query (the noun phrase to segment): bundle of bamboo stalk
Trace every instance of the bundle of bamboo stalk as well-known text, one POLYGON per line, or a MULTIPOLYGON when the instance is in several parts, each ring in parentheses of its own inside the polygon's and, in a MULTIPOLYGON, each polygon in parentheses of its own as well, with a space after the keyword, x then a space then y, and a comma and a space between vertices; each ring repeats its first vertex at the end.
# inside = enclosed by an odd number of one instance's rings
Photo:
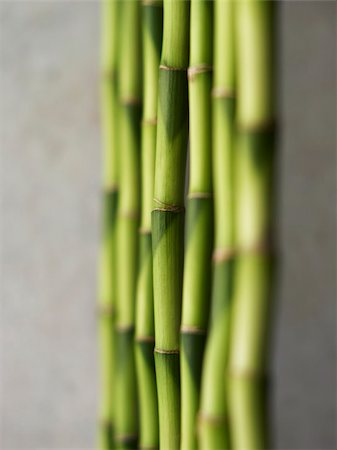
POLYGON ((271 251, 275 95, 274 90, 274 1, 268 0, 102 0, 102 76, 103 180, 104 198, 99 293, 99 331, 101 390, 99 428, 99 449, 160 448, 168 450, 217 449, 231 448, 241 450, 268 448, 265 397, 273 261, 271 251), (190 143, 189 164, 186 169, 188 138, 190 143), (189 179, 187 198, 185 191, 189 179))

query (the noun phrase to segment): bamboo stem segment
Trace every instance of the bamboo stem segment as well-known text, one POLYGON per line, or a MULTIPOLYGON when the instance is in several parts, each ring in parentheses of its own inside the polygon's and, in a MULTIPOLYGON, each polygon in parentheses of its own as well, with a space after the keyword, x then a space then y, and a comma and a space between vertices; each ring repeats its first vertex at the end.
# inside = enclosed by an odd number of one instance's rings
POLYGON ((232 425, 233 449, 241 449, 244 443, 247 448, 256 449, 265 443, 263 421, 249 426, 248 415, 240 405, 245 405, 251 411, 253 403, 258 404, 255 398, 261 378, 265 377, 267 362, 268 335, 271 287, 272 281, 271 235, 272 223, 272 179, 274 152, 274 66, 273 61, 274 1, 242 0, 237 4, 236 17, 237 55, 238 65, 238 102, 237 119, 238 135, 236 153, 236 212, 235 221, 236 233, 237 261, 234 280, 235 284, 229 366, 230 386, 230 410, 232 425))
POLYGON ((140 437, 139 444, 140 448, 159 448, 159 432, 157 390, 154 357, 154 344, 155 338, 154 325, 153 283, 151 217, 154 183, 156 143, 158 89, 158 72, 162 35, 162 2, 143 2, 142 13, 143 54, 144 64, 143 68, 144 80, 143 94, 144 100, 142 127, 142 149, 141 156, 142 178, 142 206, 140 236, 140 262, 137 287, 136 325, 136 360, 140 413, 140 437))
POLYGON ((98 303, 99 315, 100 378, 100 388, 99 447, 103 450, 111 449, 113 445, 114 399, 115 343, 115 330, 116 284, 116 230, 118 198, 118 133, 117 112, 118 104, 117 81, 117 25, 118 3, 114 1, 109 0, 102 2, 102 35, 101 40, 102 44, 101 65, 102 69, 101 92, 101 111, 103 138, 103 233, 101 245, 98 303))
POLYGON ((197 446, 197 415, 199 408, 199 398, 202 364, 209 314, 211 279, 211 256, 213 245, 213 209, 211 163, 211 98, 212 76, 212 43, 213 3, 207 0, 191 0, 190 48, 190 66, 188 71, 189 85, 190 150, 190 177, 187 216, 187 229, 186 236, 181 335, 181 448, 185 450, 195 450, 197 446))
POLYGON ((138 235, 140 204, 139 186, 140 182, 140 129, 142 72, 141 61, 140 7, 139 0, 123 0, 121 6, 120 27, 119 81, 120 157, 119 165, 120 171, 120 198, 118 210, 118 241, 117 245, 118 257, 117 316, 116 324, 117 334, 117 361, 115 386, 116 390, 115 437, 117 448, 136 448, 138 431, 137 396, 134 349, 135 304, 138 263, 138 235))
POLYGON ((154 304, 155 320, 155 360, 157 381, 160 433, 160 447, 165 450, 178 449, 180 444, 180 397, 179 364, 179 335, 181 312, 184 241, 184 193, 188 119, 187 74, 189 39, 189 1, 164 0, 163 44, 159 76, 158 120, 155 174, 154 200, 152 216, 154 304))
POLYGON ((273 54, 273 1, 251 0, 241 0, 237 5, 236 25, 238 62, 238 103, 237 120, 238 132, 236 166, 236 244, 238 251, 236 268, 232 332, 229 374, 265 376, 266 358, 267 332, 269 317, 271 277, 271 245, 270 241, 272 224, 272 179, 274 148, 274 129, 273 54))
POLYGON ((214 68, 213 91, 213 170, 215 241, 213 260, 212 304, 210 330, 206 348, 202 379, 201 406, 199 426, 199 444, 202 449, 229 448, 229 444, 226 397, 226 385, 224 377, 228 360, 228 353, 230 302, 232 290, 233 252, 233 152, 234 117, 234 55, 233 24, 234 7, 233 2, 228 0, 215 0, 214 17, 214 68))
POLYGON ((232 448, 239 450, 243 449, 258 450, 271 448, 269 440, 268 425, 268 387, 265 379, 250 379, 246 377, 230 377, 228 390, 229 394, 230 431, 232 448))

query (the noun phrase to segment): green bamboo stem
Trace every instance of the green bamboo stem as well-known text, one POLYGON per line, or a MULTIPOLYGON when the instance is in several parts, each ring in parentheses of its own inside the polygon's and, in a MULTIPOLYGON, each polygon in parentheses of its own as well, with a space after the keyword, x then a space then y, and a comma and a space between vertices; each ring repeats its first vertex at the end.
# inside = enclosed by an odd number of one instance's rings
POLYGON ((140 130, 141 96, 142 83, 140 18, 140 4, 138 0, 123 0, 121 4, 120 26, 121 30, 119 42, 120 49, 119 64, 119 83, 120 159, 119 163, 120 197, 118 211, 118 240, 117 244, 118 258, 117 311, 116 329, 117 333, 117 360, 115 390, 115 439, 117 448, 136 448, 138 432, 137 397, 134 351, 135 306, 138 263, 138 235, 140 204, 139 188, 140 184, 140 130))
POLYGON ((273 1, 251 0, 242 0, 237 4, 236 15, 237 55, 238 67, 238 102, 237 119, 238 135, 236 155, 236 215, 235 219, 236 235, 237 261, 235 272, 235 287, 230 350, 229 371, 232 386, 234 379, 243 379, 247 382, 236 382, 236 388, 230 390, 230 413, 232 417, 233 448, 241 449, 243 441, 248 449, 260 449, 262 430, 258 435, 249 433, 249 429, 245 428, 238 432, 239 426, 244 420, 236 405, 244 399, 247 403, 251 394, 247 386, 248 380, 257 382, 266 375, 269 319, 272 275, 271 240, 272 216, 272 177, 274 146, 274 99, 273 34, 274 30, 273 13, 274 8, 273 1))
POLYGON ((199 423, 199 444, 201 449, 224 449, 229 447, 227 415, 226 386, 224 376, 228 360, 228 352, 230 301, 232 290, 233 251, 233 143, 234 121, 234 47, 233 30, 234 26, 233 15, 233 1, 216 0, 214 12, 214 64, 213 97, 213 178, 214 198, 215 242, 213 258, 214 265, 213 270, 212 301, 210 332, 206 347, 205 358, 202 378, 201 405, 199 423))
POLYGON ((271 449, 268 428, 268 406, 267 387, 266 380, 261 378, 254 380, 241 377, 231 377, 229 380, 229 386, 228 390, 229 394, 230 429, 232 448, 239 450, 245 449, 250 450, 256 450, 271 449))
POLYGON ((108 0, 102 3, 102 35, 101 39, 102 45, 101 64, 102 70, 101 93, 101 107, 103 150, 103 232, 101 246, 99 285, 99 337, 100 359, 100 389, 99 434, 99 448, 106 450, 111 449, 113 445, 114 390, 115 338, 114 324, 115 320, 116 292, 116 225, 118 194, 118 160, 117 111, 118 105, 117 82, 117 24, 118 2, 108 0))
POLYGON ((188 119, 187 73, 189 42, 189 2, 178 0, 164 0, 163 44, 159 76, 158 120, 156 154, 154 198, 154 209, 152 213, 153 258, 154 303, 155 321, 155 358, 158 398, 160 434, 160 448, 164 450, 178 449, 180 444, 180 403, 179 348, 184 247, 184 193, 188 119))
POLYGON ((142 203, 140 237, 140 262, 137 289, 136 322, 136 361, 140 414, 140 435, 139 444, 140 448, 159 448, 159 433, 157 392, 154 357, 154 344, 155 338, 154 323, 152 249, 151 218, 154 184, 157 119, 158 85, 158 73, 162 36, 162 25, 163 19, 162 2, 145 0, 142 8, 143 40, 143 72, 144 78, 143 96, 142 143, 141 161, 142 175, 142 203))
POLYGON ((199 408, 199 397, 203 356, 208 322, 211 285, 211 257, 213 245, 213 210, 211 164, 211 94, 212 80, 213 4, 208 0, 191 0, 190 42, 189 95, 190 151, 190 176, 187 215, 187 225, 183 290, 183 303, 181 333, 181 448, 185 450, 195 450, 197 446, 197 430, 196 421, 199 408))

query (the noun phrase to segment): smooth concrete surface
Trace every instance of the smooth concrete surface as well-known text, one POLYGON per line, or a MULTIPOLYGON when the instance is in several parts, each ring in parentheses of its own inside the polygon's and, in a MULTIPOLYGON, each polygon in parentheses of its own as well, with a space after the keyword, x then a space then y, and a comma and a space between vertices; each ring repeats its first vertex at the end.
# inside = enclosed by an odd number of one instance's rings
POLYGON ((274 396, 273 401, 275 442, 278 449, 336 449, 336 259, 336 63, 336 2, 287 2, 279 7, 280 128, 279 167, 279 245, 281 253, 279 279, 274 361, 274 396))
MULTIPOLYGON (((1 449, 92 449, 95 442, 97 384, 96 311, 96 269, 100 216, 100 144, 98 87, 99 3, 92 1, 18 1, 0 2, 1 251, 1 449)), ((272 427, 275 447, 281 449, 335 449, 336 401, 335 215, 336 209, 335 183, 336 65, 336 8, 334 2, 287 2, 279 6, 279 67, 280 127, 278 204, 280 263, 272 370, 272 427)))

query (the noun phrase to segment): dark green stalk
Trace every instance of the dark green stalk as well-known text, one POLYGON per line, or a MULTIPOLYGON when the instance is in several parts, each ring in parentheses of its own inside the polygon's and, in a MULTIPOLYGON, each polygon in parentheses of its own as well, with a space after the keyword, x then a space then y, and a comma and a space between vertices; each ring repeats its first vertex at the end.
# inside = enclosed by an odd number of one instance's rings
POLYGON ((151 214, 153 198, 155 163, 157 122, 158 82, 158 73, 162 36, 162 25, 163 19, 162 2, 145 0, 142 8, 143 38, 143 58, 144 62, 143 71, 144 76, 143 99, 144 104, 142 126, 142 207, 140 237, 140 261, 137 290, 136 329, 136 363, 138 383, 140 414, 140 437, 139 444, 140 448, 159 448, 159 432, 157 392, 154 357, 154 343, 155 339, 154 324, 152 249, 151 214))
POLYGON ((154 208, 152 215, 153 255, 154 306, 155 318, 155 357, 159 410, 160 438, 160 448, 164 450, 174 450, 180 447, 180 425, 179 334, 181 314, 181 306, 184 250, 184 193, 188 118, 187 74, 189 39, 189 2, 178 0, 164 0, 164 12, 163 45, 159 76, 158 120, 154 196, 154 208))
POLYGON ((233 1, 216 0, 214 15, 214 64, 213 97, 213 176, 215 231, 215 247, 213 256, 214 266, 213 270, 212 305, 210 331, 206 349, 202 380, 201 405, 199 424, 199 444, 202 449, 224 449, 229 447, 225 374, 228 360, 228 350, 230 303, 232 291, 233 247, 233 143, 234 121, 234 48, 233 30, 234 26, 233 15, 233 1))
POLYGON ((243 417, 244 411, 236 406, 240 403, 252 403, 256 384, 266 375, 268 335, 272 273, 271 244, 270 238, 272 225, 272 177, 274 146, 274 93, 273 40, 274 26, 273 17, 274 1, 242 0, 237 4, 236 23, 238 74, 238 100, 237 121, 238 133, 236 167, 236 215, 235 219, 237 256, 237 263, 235 271, 235 285, 229 368, 231 384, 236 387, 230 390, 230 408, 233 442, 233 448, 257 449, 266 444, 262 430, 255 429, 254 414, 243 417))
POLYGON ((187 216, 187 240, 185 250, 185 257, 181 335, 181 450, 197 449, 197 415, 199 408, 199 397, 203 357, 208 321, 210 299, 211 277, 211 257, 213 245, 213 210, 211 164, 211 98, 212 76, 212 44, 213 40, 212 25, 213 3, 208 0, 191 0, 190 46, 189 89, 190 143, 190 177, 187 216))
POLYGON ((139 190, 140 186, 140 135, 141 95, 142 83, 140 17, 140 4, 138 0, 122 0, 120 24, 121 30, 119 42, 120 49, 119 56, 119 95, 120 107, 119 117, 120 125, 119 129, 120 135, 120 198, 118 210, 118 239, 117 248, 118 252, 117 319, 116 323, 117 339, 117 360, 115 390, 115 429, 116 433, 115 440, 118 448, 136 448, 138 432, 136 377, 134 355, 134 335, 136 288, 138 264, 138 235, 140 204, 139 190))
POLYGON ((118 99, 117 88, 117 17, 118 3, 110 0, 102 2, 102 55, 101 108, 103 139, 103 232, 101 248, 99 300, 99 335, 100 357, 100 389, 99 448, 106 450, 111 449, 113 444, 114 388, 115 342, 115 332, 116 280, 116 225, 118 194, 118 148, 117 131, 118 127, 117 118, 118 99))

